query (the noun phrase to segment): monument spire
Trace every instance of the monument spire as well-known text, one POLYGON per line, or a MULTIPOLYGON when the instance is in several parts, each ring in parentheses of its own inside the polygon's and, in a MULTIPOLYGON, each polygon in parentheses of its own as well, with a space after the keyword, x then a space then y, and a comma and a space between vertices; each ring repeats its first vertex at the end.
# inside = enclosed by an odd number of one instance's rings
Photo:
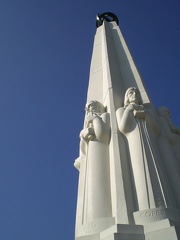
POLYGON ((133 239, 164 240, 164 234, 168 239, 177 240, 180 221, 180 192, 178 184, 180 177, 180 131, 171 121, 168 109, 161 106, 157 111, 151 102, 119 27, 118 17, 112 13, 98 14, 96 24, 97 29, 94 41, 87 96, 86 111, 83 129, 80 133, 80 146, 79 155, 74 164, 79 171, 79 181, 76 220, 76 240, 100 240, 133 239))

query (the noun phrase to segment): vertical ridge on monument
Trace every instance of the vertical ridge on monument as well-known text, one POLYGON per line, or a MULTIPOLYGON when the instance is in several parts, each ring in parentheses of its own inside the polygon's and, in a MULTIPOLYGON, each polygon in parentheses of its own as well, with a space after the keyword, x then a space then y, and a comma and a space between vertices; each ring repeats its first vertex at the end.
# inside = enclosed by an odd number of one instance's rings
POLYGON ((171 122, 169 110, 165 107, 154 108, 123 37, 118 24, 118 18, 112 13, 98 14, 96 23, 97 31, 95 36, 91 63, 84 124, 80 137, 79 157, 75 161, 74 165, 79 171, 79 179, 76 220, 75 240, 82 240, 161 240, 168 239, 175 240, 180 239, 180 190, 179 186, 180 178, 180 130, 171 122))

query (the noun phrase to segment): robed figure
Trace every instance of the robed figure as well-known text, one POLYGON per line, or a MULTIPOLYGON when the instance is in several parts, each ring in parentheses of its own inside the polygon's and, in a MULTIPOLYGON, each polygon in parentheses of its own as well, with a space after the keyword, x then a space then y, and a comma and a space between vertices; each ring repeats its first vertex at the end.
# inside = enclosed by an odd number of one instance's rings
POLYGON ((109 152, 110 130, 110 120, 109 113, 106 112, 104 106, 99 102, 94 100, 87 103, 85 108, 86 112, 84 128, 80 133, 80 151, 79 156, 76 160, 74 166, 80 171, 78 197, 78 213, 81 220, 81 224, 84 224, 96 219, 111 217, 111 201, 110 184, 109 161, 109 152))
POLYGON ((139 211, 152 208, 165 207, 167 206, 166 197, 166 192, 164 188, 164 185, 160 163, 161 161, 161 157, 157 145, 157 140, 160 134, 160 131, 156 117, 152 110, 144 105, 141 98, 140 93, 138 89, 134 87, 130 87, 125 94, 124 103, 124 107, 118 109, 116 113, 118 125, 120 132, 124 135, 127 142, 128 148, 128 153, 130 164, 132 171, 132 181, 135 189, 134 193, 137 203, 136 210, 139 211))

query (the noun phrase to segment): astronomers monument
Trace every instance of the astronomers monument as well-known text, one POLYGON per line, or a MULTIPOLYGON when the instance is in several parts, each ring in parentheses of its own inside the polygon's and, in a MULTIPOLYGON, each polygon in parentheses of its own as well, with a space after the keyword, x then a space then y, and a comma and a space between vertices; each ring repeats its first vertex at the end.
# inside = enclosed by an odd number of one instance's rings
POLYGON ((79 155, 74 164, 79 171, 79 181, 77 205, 75 239, 81 240, 180 240, 180 130, 171 122, 169 110, 165 107, 154 108, 151 102, 118 25, 118 18, 112 13, 98 14, 96 23, 97 29, 95 37, 91 64, 84 125, 80 135, 80 142, 79 155))

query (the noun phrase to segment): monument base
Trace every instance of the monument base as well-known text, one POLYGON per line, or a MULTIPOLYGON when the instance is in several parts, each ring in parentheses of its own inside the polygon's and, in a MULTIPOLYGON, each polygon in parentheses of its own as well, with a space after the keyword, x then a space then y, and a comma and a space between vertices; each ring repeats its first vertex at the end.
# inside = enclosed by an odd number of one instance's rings
MULTIPOLYGON (((110 217, 108 218, 102 218, 93 220, 86 223, 78 228, 76 232, 76 239, 83 239, 82 237, 92 235, 90 236, 95 236, 104 231, 107 229, 111 228, 110 227, 115 225, 115 218, 110 217), (82 238, 77 238, 80 237, 82 238)), ((97 238, 93 238, 92 237, 93 240, 97 238)), ((88 239, 92 239, 90 238, 86 238, 88 239)))
POLYGON ((140 225, 134 225, 118 224, 111 227, 99 233, 76 237, 76 240, 176 240, 180 239, 180 224, 174 221, 172 221, 168 219, 165 219, 160 221, 152 223, 148 223, 148 224, 144 226, 140 225))
POLYGON ((154 209, 149 209, 135 212, 133 213, 135 222, 137 224, 147 225, 146 224, 160 221, 164 219, 168 219, 173 221, 180 222, 180 211, 179 209, 169 208, 152 208, 154 209))
POLYGON ((176 222, 172 221, 168 219, 166 219, 155 223, 151 223, 147 225, 144 226, 144 228, 145 240, 176 240, 180 239, 180 224, 176 222))
POLYGON ((143 226, 134 225, 118 224, 117 224, 103 231, 98 234, 89 235, 85 236, 77 237, 76 240, 143 240, 145 239, 144 236, 143 226))

